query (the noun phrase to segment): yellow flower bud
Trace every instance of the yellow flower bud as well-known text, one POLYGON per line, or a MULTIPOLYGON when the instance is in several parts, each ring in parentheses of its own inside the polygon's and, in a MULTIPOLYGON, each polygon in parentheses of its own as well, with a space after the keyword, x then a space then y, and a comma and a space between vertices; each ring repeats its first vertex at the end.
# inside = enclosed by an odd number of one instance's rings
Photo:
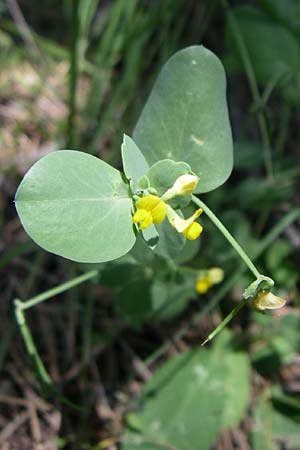
POLYGON ((187 174, 180 176, 175 182, 172 188, 170 188, 176 192, 176 195, 180 195, 191 194, 195 189, 198 183, 198 177, 194 175, 190 174, 187 174))
POLYGON ((162 200, 166 201, 171 199, 176 196, 191 194, 195 189, 198 183, 199 179, 196 175, 189 174, 185 174, 178 177, 172 187, 165 192, 162 197, 162 200))
POLYGON ((217 267, 212 267, 214 268, 209 269, 209 277, 211 280, 213 284, 217 284, 223 281, 224 276, 224 272, 221 268, 217 267))

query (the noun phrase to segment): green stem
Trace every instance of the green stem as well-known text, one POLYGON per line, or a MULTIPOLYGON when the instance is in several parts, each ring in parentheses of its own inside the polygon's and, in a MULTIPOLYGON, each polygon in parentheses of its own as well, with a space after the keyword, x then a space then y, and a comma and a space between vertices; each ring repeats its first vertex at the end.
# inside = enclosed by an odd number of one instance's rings
POLYGON ((75 141, 75 128, 76 104, 76 91, 78 75, 78 43, 79 27, 78 0, 73 0, 72 9, 72 39, 70 59, 69 82, 69 113, 67 127, 67 148, 73 148, 75 141))
POLYGON ((195 204, 203 209, 203 210, 232 246, 243 260, 253 274, 257 278, 261 275, 248 256, 239 244, 223 224, 216 216, 208 207, 205 203, 193 195, 192 199, 195 204))
POLYGON ((97 276, 99 271, 95 270, 92 270, 69 281, 59 285, 40 294, 24 302, 17 301, 20 303, 18 305, 19 309, 24 310, 28 309, 42 302, 63 292, 71 288, 88 280, 97 276))
MULTIPOLYGON (((181 327, 174 335, 171 341, 164 342, 155 352, 146 359, 145 362, 148 368, 169 349, 171 345, 173 345, 175 341, 182 338, 188 331, 192 324, 192 326, 196 327, 206 314, 213 310, 233 287, 244 273, 246 268, 242 267, 237 269, 235 273, 222 284, 216 293, 212 298, 209 303, 206 304, 203 309, 195 314, 190 322, 181 327)), ((257 246, 253 256, 254 260, 258 259, 263 253, 286 228, 297 219, 300 218, 300 209, 298 208, 291 211, 278 222, 262 240, 257 246)))
MULTIPOLYGON (((236 41, 248 80, 252 96, 256 104, 259 105, 261 104, 261 99, 255 75, 249 55, 242 35, 239 28, 238 24, 232 11, 231 11, 227 0, 220 0, 227 14, 229 26, 230 26, 232 30, 235 37, 236 41)), ((271 178, 273 177, 273 168, 270 144, 270 142, 266 120, 262 111, 258 111, 257 116, 263 146, 266 170, 268 177, 271 178)))
POLYGON ((35 365, 41 381, 47 385, 52 385, 51 379, 45 368, 45 367, 39 356, 37 349, 34 343, 32 335, 26 321, 25 315, 22 309, 22 302, 16 298, 15 303, 15 314, 16 320, 20 330, 28 353, 32 359, 35 365))
POLYGON ((208 336, 202 343, 201 345, 203 346, 208 342, 212 340, 216 335, 224 329, 224 328, 238 313, 246 304, 248 301, 248 299, 242 299, 238 304, 226 317, 208 336))

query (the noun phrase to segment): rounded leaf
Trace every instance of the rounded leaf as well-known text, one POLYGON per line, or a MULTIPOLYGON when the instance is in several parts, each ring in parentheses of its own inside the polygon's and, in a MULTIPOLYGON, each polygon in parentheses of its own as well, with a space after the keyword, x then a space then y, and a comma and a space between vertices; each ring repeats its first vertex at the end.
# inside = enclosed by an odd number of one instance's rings
POLYGON ((169 159, 187 162, 200 179, 196 192, 208 192, 224 183, 231 173, 233 162, 233 154, 231 130, 228 117, 226 98, 226 81, 223 67, 220 61, 212 52, 201 46, 192 46, 178 52, 165 64, 155 84, 134 131, 133 138, 150 166, 161 159, 169 159))
POLYGON ((132 223, 131 210, 132 201, 128 196, 128 186, 123 180, 120 172, 99 159, 83 152, 68 150, 62 150, 51 153, 40 160, 28 171, 17 190, 15 201, 18 214, 25 229, 32 239, 44 249, 74 261, 90 263, 97 263, 115 259, 127 253, 132 247, 135 241, 135 236, 132 223))

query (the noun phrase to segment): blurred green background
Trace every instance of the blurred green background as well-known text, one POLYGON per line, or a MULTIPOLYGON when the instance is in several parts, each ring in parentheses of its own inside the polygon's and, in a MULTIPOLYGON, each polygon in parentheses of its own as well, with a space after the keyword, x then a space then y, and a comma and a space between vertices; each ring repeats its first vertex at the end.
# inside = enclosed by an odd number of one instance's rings
POLYGON ((67 449, 222 450, 296 450, 300 448, 300 336, 299 255, 300 241, 299 206, 300 162, 300 5, 298 0, 45 0, 39 3, 32 0, 7 0, 0 3, 0 286, 0 449, 37 450, 67 449), (235 159, 234 171, 224 186, 203 197, 256 262, 261 271, 275 279, 277 293, 287 299, 287 305, 276 313, 263 315, 246 308, 212 344, 203 349, 200 344, 208 334, 241 299, 243 290, 252 280, 228 244, 207 219, 203 220, 205 232, 190 264, 191 254, 181 258, 187 270, 219 266, 225 271, 225 281, 200 297, 189 278, 172 277, 169 270, 139 247, 123 262, 101 265, 99 280, 81 285, 30 310, 27 319, 41 358, 49 372, 55 388, 50 390, 39 383, 33 362, 26 351, 14 318, 13 301, 15 297, 25 300, 91 268, 49 254, 37 247, 25 234, 14 209, 13 198, 19 182, 32 164, 47 153, 64 148, 81 150, 98 156, 116 167, 120 167, 120 148, 123 133, 130 135, 157 74, 169 57, 180 48, 201 43, 218 55, 225 67, 228 84, 227 94, 234 139, 235 159), (154 265, 159 276, 153 286, 146 280, 154 265))

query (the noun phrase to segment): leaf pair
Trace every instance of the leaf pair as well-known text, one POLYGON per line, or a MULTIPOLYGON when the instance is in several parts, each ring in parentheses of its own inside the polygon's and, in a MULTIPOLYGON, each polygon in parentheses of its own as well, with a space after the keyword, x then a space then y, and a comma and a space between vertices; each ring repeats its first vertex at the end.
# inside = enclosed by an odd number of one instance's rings
MULTIPOLYGON (((221 185, 228 177, 232 169, 232 142, 225 95, 225 77, 222 65, 216 56, 202 46, 193 46, 178 52, 166 63, 159 76, 134 131, 134 142, 126 136, 122 148, 124 168, 127 179, 131 177, 133 189, 137 187, 138 180, 147 172, 149 167, 163 160, 170 159, 178 163, 185 162, 200 179, 197 192, 207 192, 221 185)), ((48 155, 37 162, 25 176, 18 189, 16 196, 16 207, 24 228, 34 241, 46 250, 75 261, 96 263, 115 259, 127 253, 133 246, 136 238, 131 216, 132 210, 132 201, 129 185, 120 172, 99 159, 88 154, 70 150, 63 150, 48 155)), ((161 167, 162 185, 168 176, 161 167)))

